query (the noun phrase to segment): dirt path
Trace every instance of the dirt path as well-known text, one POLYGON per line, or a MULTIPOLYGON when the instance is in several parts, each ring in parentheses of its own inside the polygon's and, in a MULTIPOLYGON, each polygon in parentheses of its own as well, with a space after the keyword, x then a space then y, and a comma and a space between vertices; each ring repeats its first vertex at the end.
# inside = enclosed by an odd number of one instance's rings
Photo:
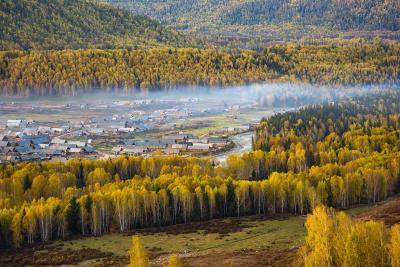
POLYGON ((374 220, 383 221, 387 226, 391 226, 395 224, 400 223, 400 195, 398 196, 392 197, 385 201, 378 203, 370 208, 370 209, 355 216, 354 219, 362 221, 374 220))

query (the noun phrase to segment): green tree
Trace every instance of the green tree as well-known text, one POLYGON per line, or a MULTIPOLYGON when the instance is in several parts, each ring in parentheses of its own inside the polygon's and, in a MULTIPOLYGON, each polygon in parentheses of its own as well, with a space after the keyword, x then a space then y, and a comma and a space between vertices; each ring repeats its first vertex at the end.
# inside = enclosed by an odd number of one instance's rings
POLYGON ((68 229, 71 233, 75 234, 79 234, 81 232, 80 225, 80 220, 81 222, 80 215, 80 210, 81 208, 79 203, 78 202, 76 197, 72 197, 69 202, 66 213, 67 221, 68 225, 68 229))

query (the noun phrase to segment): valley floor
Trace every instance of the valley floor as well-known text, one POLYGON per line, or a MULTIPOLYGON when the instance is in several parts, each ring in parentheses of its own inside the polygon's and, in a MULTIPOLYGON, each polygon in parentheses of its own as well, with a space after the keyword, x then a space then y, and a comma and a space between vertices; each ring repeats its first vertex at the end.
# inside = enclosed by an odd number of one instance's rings
MULTIPOLYGON (((107 234, 100 237, 90 237, 60 241, 55 241, 49 244, 16 250, 11 250, 0 252, 0 266, 33 265, 47 265, 54 266, 65 265, 94 266, 125 266, 128 262, 128 253, 131 243, 131 235, 139 234, 150 255, 152 266, 163 266, 168 260, 170 254, 177 254, 186 266, 285 266, 294 261, 297 255, 297 250, 302 244, 306 231, 304 226, 305 216, 296 216, 270 215, 268 216, 253 216, 237 218, 221 219, 203 222, 196 222, 183 225, 172 225, 158 228, 142 229, 124 234, 116 233, 107 234)), ((396 196, 376 205, 366 205, 353 208, 345 211, 357 220, 383 220, 388 226, 400 222, 400 196, 396 196)))

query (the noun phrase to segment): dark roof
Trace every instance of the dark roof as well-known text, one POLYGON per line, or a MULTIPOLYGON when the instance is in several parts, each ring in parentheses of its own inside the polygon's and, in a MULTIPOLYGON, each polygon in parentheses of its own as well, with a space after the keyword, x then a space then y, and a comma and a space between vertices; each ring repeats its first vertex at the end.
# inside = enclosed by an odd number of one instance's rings
POLYGON ((91 146, 87 146, 83 148, 87 153, 93 153, 97 151, 91 146))
POLYGON ((41 134, 39 135, 26 135, 22 136, 22 139, 25 140, 32 140, 41 138, 45 138, 49 139, 49 135, 45 134, 41 134))
POLYGON ((176 143, 172 140, 168 140, 154 139, 145 139, 143 140, 135 140, 134 145, 138 146, 149 147, 165 147, 169 144, 176 143))
POLYGON ((27 153, 31 151, 32 150, 28 147, 24 147, 18 146, 19 147, 15 147, 16 152, 21 153, 27 153))
POLYGON ((227 140, 223 138, 219 137, 209 137, 208 140, 209 143, 218 142, 218 143, 227 142, 227 140))
POLYGON ((62 150, 54 149, 44 148, 46 149, 43 149, 42 148, 41 153, 49 155, 60 155, 62 154, 62 150))
POLYGON ((29 147, 31 144, 31 140, 20 140, 22 141, 18 141, 16 145, 19 147, 29 147))
POLYGON ((24 161, 39 160, 40 158, 40 156, 38 155, 21 155, 20 158, 23 162, 24 161))
POLYGON ((32 138, 32 143, 35 144, 48 144, 50 142, 50 138, 47 136, 42 136, 44 137, 40 137, 33 139, 32 138))

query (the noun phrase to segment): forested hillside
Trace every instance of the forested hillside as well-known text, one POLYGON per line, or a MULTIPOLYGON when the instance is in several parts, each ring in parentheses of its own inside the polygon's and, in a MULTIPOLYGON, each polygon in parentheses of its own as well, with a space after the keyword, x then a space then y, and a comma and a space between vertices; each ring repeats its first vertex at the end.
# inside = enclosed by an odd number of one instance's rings
POLYGON ((284 213, 305 214, 321 204, 339 208, 344 208, 363 203, 376 203, 400 191, 400 93, 395 91, 384 94, 348 100, 339 103, 306 108, 298 112, 275 116, 262 122, 257 133, 257 149, 261 145, 261 149, 238 156, 229 156, 225 165, 217 166, 209 159, 178 157, 122 157, 106 160, 87 160, 73 159, 66 162, 38 162, 0 165, 0 246, 5 247, 44 242, 74 234, 98 236, 111 231, 125 232, 137 228, 199 221, 231 216, 284 213), (265 129, 265 125, 272 127, 271 132, 265 129))
POLYGON ((181 86, 226 86, 269 81, 291 81, 315 84, 343 85, 397 83, 400 75, 400 44, 393 42, 370 43, 360 42, 346 42, 333 45, 277 45, 266 48, 263 53, 244 51, 237 53, 228 53, 217 49, 161 48, 130 50, 89 50, 38 52, 0 52, 0 90, 3 95, 72 95, 81 91, 104 90, 128 90, 132 89, 151 90, 161 90, 181 86))
POLYGON ((121 10, 106 4, 100 4, 94 1, 88 0, 1 0, 0 4, 0 50, 21 49, 50 49, 83 48, 93 47, 104 48, 143 46, 152 46, 161 44, 179 46, 189 45, 186 39, 175 31, 162 27, 159 23, 145 17, 135 15, 128 11, 121 10))
POLYGON ((369 30, 388 30, 392 31, 399 30, 400 24, 400 3, 396 0, 365 0, 361 1, 349 0, 341 0, 337 1, 331 0, 304 0, 300 1, 292 0, 253 0, 249 1, 237 0, 214 1, 208 0, 189 0, 185 1, 169 0, 140 0, 136 1, 120 0, 102 0, 138 13, 148 15, 167 25, 171 25, 179 29, 195 30, 199 32, 212 30, 231 34, 232 28, 227 26, 238 25, 242 26, 251 25, 250 32, 267 29, 266 25, 280 25, 284 28, 282 32, 293 30, 290 25, 314 25, 343 31, 356 29, 369 30))

